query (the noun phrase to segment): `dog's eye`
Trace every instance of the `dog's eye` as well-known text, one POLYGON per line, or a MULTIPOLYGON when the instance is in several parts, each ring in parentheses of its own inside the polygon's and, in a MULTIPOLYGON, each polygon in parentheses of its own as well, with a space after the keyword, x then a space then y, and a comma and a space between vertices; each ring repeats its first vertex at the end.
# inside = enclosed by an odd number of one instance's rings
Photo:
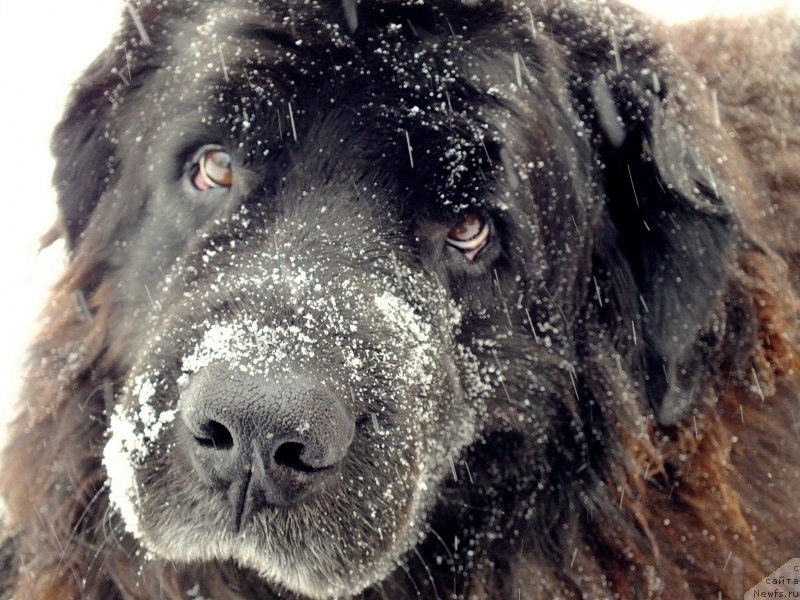
POLYGON ((219 148, 211 148, 203 152, 195 164, 191 173, 191 179, 193 184, 198 190, 203 191, 215 188, 227 188, 231 187, 233 181, 232 158, 230 154, 219 148))
POLYGON ((469 261, 473 261, 480 252, 488 243, 490 228, 488 222, 480 212, 472 212, 468 214, 452 228, 448 232, 446 243, 460 251, 469 261))

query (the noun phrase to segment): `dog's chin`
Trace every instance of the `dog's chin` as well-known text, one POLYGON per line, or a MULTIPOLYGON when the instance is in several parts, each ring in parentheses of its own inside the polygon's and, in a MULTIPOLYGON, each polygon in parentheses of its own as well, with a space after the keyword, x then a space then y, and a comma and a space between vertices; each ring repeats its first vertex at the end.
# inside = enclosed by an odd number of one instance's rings
POLYGON ((300 516, 288 514, 261 513, 237 534, 221 524, 181 522, 175 514, 162 513, 156 523, 148 523, 144 516, 139 517, 141 527, 139 541, 152 558, 178 564, 188 564, 232 561, 241 567, 249 569, 271 584, 311 599, 349 597, 385 579, 397 566, 398 559, 413 546, 426 511, 419 505, 419 498, 416 493, 399 512, 390 518, 395 528, 389 537, 376 533, 386 527, 376 527, 374 531, 344 532, 334 536, 325 533, 325 515, 318 515, 314 521, 309 512, 300 516))
POLYGON ((374 471, 370 482, 359 474, 367 469, 347 470, 340 481, 332 483, 323 493, 288 507, 264 506, 252 513, 237 527, 225 495, 205 488, 185 464, 160 462, 165 456, 156 450, 151 454, 149 463, 132 465, 131 478, 110 476, 110 487, 117 511, 127 529, 153 560, 181 565, 234 562, 260 576, 266 584, 312 599, 349 597, 386 578, 397 566, 398 559, 416 543, 421 523, 425 522, 434 499, 435 481, 447 472, 442 468, 420 463, 413 444, 404 452, 385 456, 381 464, 393 474, 401 463, 406 465, 406 478, 387 478, 385 473, 374 471), (145 480, 156 493, 138 495, 135 489, 143 489, 145 480), (132 489, 126 485, 136 481, 132 489))
POLYGON ((275 568, 274 564, 265 560, 257 549, 242 554, 235 559, 240 566, 257 572, 263 579, 304 597, 316 600, 347 597, 358 594, 370 586, 384 579, 396 565, 395 560, 387 556, 378 562, 361 565, 338 565, 338 570, 332 573, 323 574, 311 566, 307 567, 300 561, 292 568, 275 568))

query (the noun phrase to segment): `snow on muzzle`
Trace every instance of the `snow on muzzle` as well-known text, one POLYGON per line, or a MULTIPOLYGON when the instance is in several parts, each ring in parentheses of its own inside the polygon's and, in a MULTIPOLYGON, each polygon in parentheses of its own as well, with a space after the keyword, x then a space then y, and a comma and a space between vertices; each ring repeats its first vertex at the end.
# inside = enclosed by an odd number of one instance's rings
MULTIPOLYGON (((242 255, 240 246, 232 256, 210 255, 201 277, 188 283, 176 302, 163 304, 148 347, 141 352, 111 424, 104 460, 108 470, 111 500, 131 532, 160 554, 174 555, 172 539, 192 541, 196 531, 240 531, 271 507, 292 508, 332 502, 384 516, 384 531, 402 514, 414 522, 428 502, 434 482, 448 472, 452 459, 472 437, 475 416, 463 406, 453 339, 461 314, 433 276, 391 258, 372 260, 369 265, 315 260, 301 256, 278 263, 272 253, 242 255), (162 535, 154 525, 160 518, 150 497, 141 493, 142 485, 170 485, 175 507, 196 503, 187 467, 208 491, 201 499, 207 513, 182 513, 168 523, 172 538, 162 535), (413 481, 394 480, 394 473, 409 460, 418 464, 406 471, 413 481), (377 466, 373 478, 361 478, 358 471, 372 460, 377 466), (215 508, 224 498, 226 517, 215 508), (434 447, 447 438, 447 447, 434 447), (370 505, 384 506, 378 513, 370 505)), ((240 541, 231 540, 225 554, 238 552, 240 541)))

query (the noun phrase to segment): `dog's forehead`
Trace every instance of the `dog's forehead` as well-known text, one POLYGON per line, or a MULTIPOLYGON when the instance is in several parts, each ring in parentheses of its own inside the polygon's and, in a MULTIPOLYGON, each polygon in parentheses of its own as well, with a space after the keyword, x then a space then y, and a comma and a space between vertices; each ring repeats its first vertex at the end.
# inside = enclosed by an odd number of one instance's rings
MULTIPOLYGON (((257 3, 237 4, 219 5, 213 4, 194 7, 185 11, 170 12, 162 17, 164 30, 168 34, 170 45, 165 49, 167 55, 172 54, 178 67, 194 77, 228 81, 231 75, 245 67, 274 77, 313 78, 337 73, 343 76, 358 63, 355 71, 363 75, 379 75, 366 64, 389 54, 380 50, 390 43, 399 55, 391 58, 395 62, 418 62, 422 55, 419 51, 406 55, 401 53, 406 36, 401 34, 410 27, 390 18, 374 24, 360 36, 362 43, 357 43, 341 23, 341 11, 311 3, 302 10, 293 10, 290 3, 266 6, 257 3)), ((340 75, 338 82, 347 83, 340 75)))
POLYGON ((313 143, 312 136, 302 134, 323 122, 325 139, 336 139, 350 148, 368 147, 378 159, 405 164, 430 194, 462 209, 483 201, 484 181, 507 158, 494 151, 507 140, 515 121, 502 97, 515 91, 513 54, 504 57, 505 74, 484 68, 485 57, 465 38, 456 34, 450 19, 428 7, 429 20, 422 25, 410 22, 400 3, 385 3, 397 10, 389 14, 373 10, 360 20, 356 35, 349 31, 340 3, 322 5, 282 3, 266 7, 261 3, 204 4, 166 11, 155 19, 170 42, 162 45, 154 34, 151 47, 142 49, 143 61, 151 65, 143 82, 148 98, 147 115, 133 115, 127 121, 134 130, 142 127, 180 137, 183 145, 197 131, 199 138, 219 136, 232 149, 241 148, 257 163, 289 136, 301 144, 313 143), (485 91, 482 102, 474 101, 485 91))
MULTIPOLYGON (((164 52, 155 53, 156 68, 168 74, 165 82, 183 97, 214 102, 221 100, 220 92, 234 92, 240 102, 256 101, 268 107, 285 100, 330 109, 338 102, 346 102, 352 111, 423 121, 432 128, 444 127, 447 120, 451 124, 459 110, 471 109, 473 105, 455 106, 458 98, 446 88, 467 83, 463 67, 457 55, 463 53, 462 42, 451 36, 435 36, 422 40, 417 29, 393 18, 374 25, 356 41, 337 21, 339 11, 321 10, 276 15, 256 6, 242 8, 204 8, 188 19, 173 17, 168 26, 176 31, 175 40, 164 52)), ((480 65, 471 64, 472 82, 479 82, 480 65)))

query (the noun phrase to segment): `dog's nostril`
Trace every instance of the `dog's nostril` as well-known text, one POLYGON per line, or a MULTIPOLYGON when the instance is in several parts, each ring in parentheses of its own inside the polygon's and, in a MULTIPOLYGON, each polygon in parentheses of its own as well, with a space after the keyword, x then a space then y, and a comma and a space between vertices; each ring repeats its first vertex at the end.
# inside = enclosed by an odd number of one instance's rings
POLYGON ((278 447, 274 454, 274 459, 276 464, 287 467, 294 470, 305 472, 316 472, 320 470, 308 464, 302 459, 302 455, 305 450, 305 445, 295 442, 285 442, 278 447))
POLYGON ((179 399, 180 416, 184 425, 179 429, 178 441, 201 481, 212 489, 226 494, 238 529, 243 514, 259 510, 262 504, 285 507, 293 506, 318 493, 326 486, 335 484, 355 435, 355 421, 338 397, 299 378, 276 382, 245 373, 224 363, 213 363, 191 376, 179 399))
POLYGON ((225 426, 218 422, 210 419, 202 428, 200 435, 194 436, 200 446, 213 448, 219 450, 227 450, 233 448, 233 438, 230 432, 225 426))

